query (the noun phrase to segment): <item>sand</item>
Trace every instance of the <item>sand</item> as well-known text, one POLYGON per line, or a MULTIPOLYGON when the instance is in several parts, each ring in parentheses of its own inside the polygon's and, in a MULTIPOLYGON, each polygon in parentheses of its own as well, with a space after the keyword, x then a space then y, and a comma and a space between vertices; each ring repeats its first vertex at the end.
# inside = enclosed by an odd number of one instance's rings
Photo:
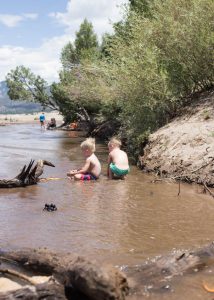
MULTIPOLYGON (((12 124, 23 123, 32 123, 39 122, 39 116, 40 116, 42 112, 38 112, 40 113, 26 114, 0 114, 0 125, 12 124)), ((47 122, 48 122, 52 119, 50 118, 55 118, 58 126, 59 125, 63 122, 63 116, 58 113, 60 112, 56 111, 51 111, 53 112, 49 112, 45 113, 46 121, 47 122)))
POLYGON ((186 108, 186 113, 176 118, 171 122, 150 135, 148 144, 144 149, 144 155, 140 158, 142 167, 150 171, 154 171, 158 174, 166 175, 168 177, 176 177, 183 178, 187 181, 201 183, 206 179, 207 184, 214 187, 214 133, 214 109, 213 105, 214 97, 214 92, 208 96, 204 96, 197 102, 186 108))

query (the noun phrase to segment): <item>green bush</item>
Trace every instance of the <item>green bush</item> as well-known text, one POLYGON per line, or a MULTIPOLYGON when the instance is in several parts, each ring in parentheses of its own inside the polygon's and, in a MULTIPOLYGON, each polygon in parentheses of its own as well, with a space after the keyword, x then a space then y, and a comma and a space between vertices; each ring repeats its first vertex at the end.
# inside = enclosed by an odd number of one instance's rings
POLYGON ((206 90, 212 87, 214 82, 214 67, 213 62, 214 36, 213 32, 214 2, 211 0, 167 0, 163 1, 157 0, 153 2, 152 13, 152 17, 147 17, 143 14, 138 14, 128 12, 126 21, 124 27, 120 24, 120 32, 115 35, 108 50, 109 55, 106 64, 106 72, 114 85, 114 101, 119 102, 121 109, 116 117, 120 118, 122 133, 128 138, 132 151, 136 153, 134 144, 137 145, 138 137, 149 131, 153 131, 167 122, 176 115, 176 112, 179 107, 185 104, 185 97, 195 92, 206 90), (125 33, 121 28, 128 32, 124 39, 125 33))

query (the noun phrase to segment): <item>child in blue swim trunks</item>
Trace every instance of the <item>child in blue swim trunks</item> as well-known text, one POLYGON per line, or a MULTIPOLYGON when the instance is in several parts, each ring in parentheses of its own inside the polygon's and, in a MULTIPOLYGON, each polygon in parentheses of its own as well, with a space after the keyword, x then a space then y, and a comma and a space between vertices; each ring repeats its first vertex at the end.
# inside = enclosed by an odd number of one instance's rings
POLYGON ((94 153, 95 151, 95 139, 91 138, 87 138, 84 142, 82 142, 80 146, 83 154, 84 155, 86 159, 85 163, 83 167, 77 170, 72 170, 67 173, 67 176, 76 180, 96 180, 99 178, 101 171, 101 165, 98 159, 94 153))
POLYGON ((108 162, 108 168, 107 175, 109 179, 125 179, 125 177, 129 172, 129 163, 127 153, 120 149, 121 145, 121 141, 117 138, 113 138, 109 141, 108 146, 109 151, 108 162))
POLYGON ((44 111, 40 116, 40 118, 39 116, 41 128, 44 128, 45 130, 45 116, 44 111))

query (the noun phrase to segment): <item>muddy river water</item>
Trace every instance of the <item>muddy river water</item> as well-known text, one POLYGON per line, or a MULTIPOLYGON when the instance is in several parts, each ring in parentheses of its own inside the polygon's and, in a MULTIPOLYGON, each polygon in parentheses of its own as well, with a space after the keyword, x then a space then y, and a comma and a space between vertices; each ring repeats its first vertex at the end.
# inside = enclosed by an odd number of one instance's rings
MULTIPOLYGON (((133 165, 126 181, 109 181, 106 176, 107 146, 103 143, 97 141, 97 149, 96 153, 102 164, 102 176, 98 182, 76 182, 66 179, 66 172, 70 169, 77 168, 84 162, 79 145, 84 138, 74 132, 54 131, 41 131, 37 123, 30 125, 15 125, 0 127, 0 178, 11 178, 18 174, 23 165, 28 163, 32 159, 46 159, 55 164, 56 168, 46 167, 43 177, 60 177, 60 180, 45 182, 25 188, 11 189, 0 189, 0 242, 1 248, 14 249, 25 247, 46 247, 55 251, 78 253, 90 258, 94 258, 102 262, 109 262, 118 266, 141 264, 146 260, 163 254, 182 249, 190 249, 212 242, 214 235, 214 199, 207 194, 202 194, 202 187, 182 184, 180 193, 178 197, 178 184, 160 182, 152 183, 153 176, 144 174, 133 165), (43 211, 44 203, 54 203, 59 209, 55 212, 43 211)), ((201 282, 207 274, 202 273, 186 279, 177 285, 173 293, 155 296, 150 294, 150 299, 182 299, 181 295, 185 295, 186 299, 209 299, 213 298, 202 289, 201 282)), ((214 274, 211 278, 214 286, 214 274)))

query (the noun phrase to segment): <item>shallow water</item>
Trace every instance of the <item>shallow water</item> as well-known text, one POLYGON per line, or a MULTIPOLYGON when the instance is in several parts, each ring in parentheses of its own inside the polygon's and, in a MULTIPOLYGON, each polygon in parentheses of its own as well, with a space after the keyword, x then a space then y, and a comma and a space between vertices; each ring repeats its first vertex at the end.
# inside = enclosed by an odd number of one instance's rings
MULTIPOLYGON (((88 257, 112 263, 119 266, 139 264, 149 258, 179 249, 187 249, 206 244, 213 240, 214 232, 213 224, 214 204, 214 199, 208 195, 202 193, 202 187, 181 184, 181 193, 178 197, 178 184, 162 182, 151 183, 153 176, 146 175, 133 166, 126 181, 108 181, 105 175, 106 171, 107 149, 105 144, 97 142, 97 149, 96 153, 101 162, 103 167, 101 179, 96 182, 76 182, 68 180, 65 175, 68 170, 78 167, 84 162, 79 146, 83 138, 74 132, 52 131, 41 131, 37 123, 36 125, 16 125, 0 127, 0 157, 1 161, 0 178, 11 178, 16 176, 22 167, 32 159, 46 159, 55 164, 56 168, 46 167, 43 177, 58 177, 62 180, 46 182, 24 188, 0 190, 0 248, 47 247, 53 250, 84 254, 88 257), (43 211, 44 203, 54 203, 59 209, 55 212, 43 211)), ((184 284, 177 285, 177 292, 161 296, 160 298, 179 299, 183 289, 187 292, 187 299, 202 299, 197 297, 202 295, 206 300, 206 294, 198 284, 203 275, 187 278, 184 284), (188 284, 190 288, 183 288, 188 284)))

